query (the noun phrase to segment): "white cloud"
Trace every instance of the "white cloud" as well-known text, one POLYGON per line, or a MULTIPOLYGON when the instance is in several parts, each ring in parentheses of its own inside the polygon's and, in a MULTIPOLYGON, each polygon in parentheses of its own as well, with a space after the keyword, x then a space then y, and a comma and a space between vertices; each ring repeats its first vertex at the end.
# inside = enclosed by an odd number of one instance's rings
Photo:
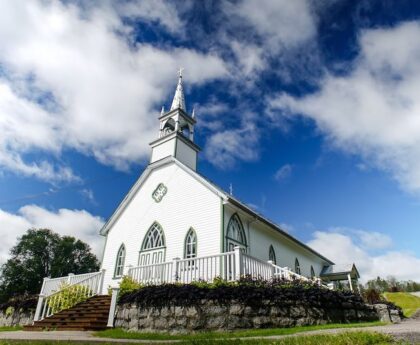
POLYGON ((205 150, 205 155, 209 161, 213 164, 222 169, 228 169, 233 167, 237 160, 250 161, 256 160, 259 156, 259 152, 257 146, 259 134, 253 125, 247 125, 241 128, 231 129, 218 132, 214 134, 207 140, 205 150))
MULTIPOLYGON (((116 10, 104 3, 98 7, 81 9, 72 3, 64 4, 57 0, 47 1, 28 1, 19 0, 5 3, 0 12, 0 62, 4 76, 0 81, 0 166, 15 172, 38 177, 47 180, 71 180, 78 179, 68 167, 57 166, 46 161, 39 163, 29 159, 26 153, 43 152, 56 159, 66 149, 74 149, 84 154, 93 156, 102 163, 125 169, 132 163, 146 158, 149 153, 148 143, 156 136, 158 112, 162 103, 168 103, 176 83, 176 69, 180 64, 186 67, 185 75, 188 85, 204 83, 208 80, 227 76, 227 70, 223 61, 216 56, 182 48, 157 48, 147 44, 131 42, 131 29, 124 25, 116 10)), ((158 1, 154 10, 150 4, 140 6, 133 15, 147 17, 154 21, 165 2, 158 1)), ((131 14, 128 6, 124 11, 125 15, 131 14)), ((158 18, 168 26, 168 19, 158 18)))
POLYGON ((0 264, 6 261, 9 255, 9 251, 17 242, 17 238, 23 235, 29 228, 47 228, 62 235, 72 236, 82 240, 90 245, 93 251, 100 258, 102 252, 104 239, 99 235, 99 231, 105 221, 100 217, 95 216, 84 210, 80 210, 60 209, 56 211, 51 211, 35 205, 28 205, 19 209, 16 214, 7 212, 0 209, 0 236, 2 240, 2 244, 0 248, 0 264))
POLYGON ((395 28, 366 30, 361 33, 359 57, 355 60, 353 68, 345 75, 335 75, 327 74, 321 82, 319 91, 301 98, 293 97, 287 94, 283 94, 271 100, 271 107, 282 115, 302 114, 313 119, 321 130, 336 147, 362 156, 368 165, 374 165, 391 173, 407 191, 420 193, 420 100, 418 96, 420 91, 420 39, 420 22, 406 22, 395 28))
MULTIPOLYGON (((237 60, 242 73, 246 76, 253 72, 258 72, 267 67, 267 61, 281 53, 281 60, 286 60, 285 51, 291 49, 299 48, 315 36, 317 32, 316 19, 311 7, 310 1, 304 0, 296 0, 292 1, 284 0, 273 1, 267 0, 244 0, 233 4, 225 1, 223 9, 230 21, 241 29, 236 28, 235 32, 247 32, 244 36, 232 37, 224 31, 220 38, 221 41, 227 43, 230 47, 237 60)), ((296 54, 290 57, 291 62, 296 59, 296 54)))
POLYGON ((286 179, 291 175, 293 168, 293 166, 289 164, 286 164, 284 165, 278 169, 274 175, 274 178, 278 181, 280 181, 286 179))
MULTIPOLYGON (((313 239, 307 244, 338 264, 343 263, 355 263, 361 275, 362 282, 365 282, 378 276, 384 277, 393 276, 401 280, 413 280, 420 281, 420 258, 413 253, 393 250, 385 251, 379 254, 372 254, 366 244, 370 245, 370 249, 378 249, 370 240, 366 243, 363 233, 360 238, 334 231, 318 231, 313 234, 313 239)), ((378 236, 378 233, 374 233, 374 237, 378 236)), ((382 235, 386 238, 388 236, 382 235)))

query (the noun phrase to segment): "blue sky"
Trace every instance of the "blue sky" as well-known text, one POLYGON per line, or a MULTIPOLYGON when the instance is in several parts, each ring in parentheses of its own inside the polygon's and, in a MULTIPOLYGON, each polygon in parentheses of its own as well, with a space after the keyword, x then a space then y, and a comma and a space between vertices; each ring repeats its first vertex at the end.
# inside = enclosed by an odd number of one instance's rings
POLYGON ((147 164, 150 152, 148 143, 157 136, 157 117, 162 106, 169 107, 175 90, 177 67, 184 66, 187 109, 195 107, 198 120, 195 140, 201 147, 199 171, 226 190, 231 183, 236 196, 336 262, 355 261, 366 279, 379 275, 420 280, 420 100, 420 6, 417 1, 285 1, 134 1, 15 1, 7 3, 0 14, 0 210, 0 232, 6 244, 0 251, 0 262, 6 258, 8 250, 28 227, 49 227, 61 233, 82 237, 98 254, 103 241, 96 234, 147 164))

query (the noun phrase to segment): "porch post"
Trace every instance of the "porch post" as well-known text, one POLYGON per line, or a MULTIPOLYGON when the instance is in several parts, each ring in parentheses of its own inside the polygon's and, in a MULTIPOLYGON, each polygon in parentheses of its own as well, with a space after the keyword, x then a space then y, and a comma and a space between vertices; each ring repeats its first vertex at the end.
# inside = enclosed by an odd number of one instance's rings
POLYGON ((242 254, 240 246, 236 246, 234 247, 235 265, 235 275, 234 277, 236 281, 240 280, 240 279, 242 275, 242 254))
POLYGON ((351 292, 353 292, 353 288, 352 283, 351 276, 349 273, 347 276, 351 292))
POLYGON ((71 284, 71 279, 74 275, 74 273, 69 273, 67 279, 67 283, 70 284, 71 284))
POLYGON ((45 296, 42 294, 40 294, 38 300, 36 309, 34 317, 34 322, 39 321, 43 304, 44 298, 45 296))
POLYGON ((179 271, 179 264, 180 258, 174 258, 173 261, 173 266, 174 270, 173 279, 174 282, 178 282, 179 278, 180 278, 179 271))
POLYGON ((275 277, 275 269, 274 264, 272 260, 269 260, 268 263, 270 264, 271 268, 271 279, 274 279, 275 277))
POLYGON ((119 288, 112 288, 112 293, 110 309, 108 317, 108 320, 107 327, 113 327, 115 315, 117 300, 118 295, 119 291, 119 288))
POLYGON ((99 286, 99 291, 97 291, 98 295, 102 294, 104 279, 105 274, 106 270, 104 269, 102 269, 101 272, 101 274, 99 286))

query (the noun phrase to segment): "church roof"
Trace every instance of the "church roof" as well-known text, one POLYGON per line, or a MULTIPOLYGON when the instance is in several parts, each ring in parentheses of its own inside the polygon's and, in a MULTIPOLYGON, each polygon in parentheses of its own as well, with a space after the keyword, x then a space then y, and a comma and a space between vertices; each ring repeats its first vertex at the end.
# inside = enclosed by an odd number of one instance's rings
POLYGON ((170 110, 178 109, 179 108, 185 111, 186 111, 185 98, 183 89, 182 78, 182 69, 179 70, 179 75, 178 82, 173 100, 170 110))
POLYGON ((322 270, 320 276, 323 277, 327 277, 331 278, 335 276, 340 276, 340 279, 346 279, 346 276, 349 274, 355 277, 359 278, 360 276, 358 271, 354 263, 347 263, 343 264, 337 264, 333 266, 325 266, 322 270))
POLYGON ((332 266, 334 263, 310 247, 300 241, 283 230, 276 224, 258 213, 245 204, 238 200, 211 181, 195 171, 183 164, 174 157, 172 156, 168 156, 147 166, 147 167, 133 186, 115 211, 104 225, 100 231, 100 234, 105 236, 128 204, 151 172, 158 167, 169 164, 174 163, 191 175, 200 182, 208 187, 212 191, 222 198, 226 203, 230 203, 235 206, 243 210, 259 221, 260 221, 279 233, 296 244, 304 248, 308 251, 324 260, 332 266))

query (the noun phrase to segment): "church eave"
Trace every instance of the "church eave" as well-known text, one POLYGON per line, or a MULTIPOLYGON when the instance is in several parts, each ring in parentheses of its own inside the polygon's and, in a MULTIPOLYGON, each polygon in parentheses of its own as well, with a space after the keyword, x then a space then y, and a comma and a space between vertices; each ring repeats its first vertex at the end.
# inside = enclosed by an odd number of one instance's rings
POLYGON ((153 147, 158 145, 161 143, 166 141, 167 140, 172 139, 175 137, 176 137, 191 147, 197 152, 201 151, 201 148, 193 142, 181 134, 177 132, 174 132, 167 135, 157 139, 151 142, 149 145, 153 147))
POLYGON ((179 112, 183 117, 188 122, 193 125, 197 124, 196 123, 196 120, 189 115, 181 108, 176 108, 158 117, 160 118, 157 118, 161 121, 163 121, 167 118, 171 117, 172 116, 177 112, 179 112))

